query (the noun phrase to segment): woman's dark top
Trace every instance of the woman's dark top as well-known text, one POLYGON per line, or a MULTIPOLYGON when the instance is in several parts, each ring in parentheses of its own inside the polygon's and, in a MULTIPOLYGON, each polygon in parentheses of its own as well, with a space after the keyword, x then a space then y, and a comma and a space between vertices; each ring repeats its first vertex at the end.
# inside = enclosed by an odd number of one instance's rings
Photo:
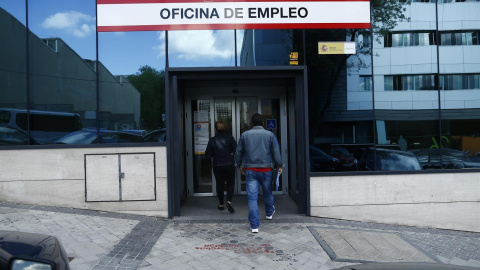
POLYGON ((231 165, 235 164, 234 155, 236 147, 236 141, 231 135, 227 134, 217 134, 209 140, 205 153, 205 157, 209 157, 213 158, 212 167, 231 165))

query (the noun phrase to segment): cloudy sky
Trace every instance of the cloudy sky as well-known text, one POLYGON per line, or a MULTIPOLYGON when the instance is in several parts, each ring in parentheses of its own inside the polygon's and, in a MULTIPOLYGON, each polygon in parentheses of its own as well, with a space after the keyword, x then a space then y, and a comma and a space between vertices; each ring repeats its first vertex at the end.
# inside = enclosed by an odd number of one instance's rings
MULTIPOLYGON (((69 45, 81 58, 95 60, 96 34, 95 29, 96 25, 95 0, 29 0, 29 26, 32 32, 41 38, 59 37, 69 45)), ((99 51, 99 60, 115 75, 126 75, 136 73, 141 66, 148 65, 160 70, 165 69, 165 32, 151 31, 139 32, 99 33, 98 41, 99 51)), ((235 66, 234 30, 211 31, 203 30, 201 31, 172 31, 168 32, 169 46, 169 65, 175 67, 235 66)), ((25 1, 13 0, 0 0, 0 7, 6 10, 25 24, 25 1)), ((237 30, 237 53, 240 54, 243 35, 243 30, 237 30)))

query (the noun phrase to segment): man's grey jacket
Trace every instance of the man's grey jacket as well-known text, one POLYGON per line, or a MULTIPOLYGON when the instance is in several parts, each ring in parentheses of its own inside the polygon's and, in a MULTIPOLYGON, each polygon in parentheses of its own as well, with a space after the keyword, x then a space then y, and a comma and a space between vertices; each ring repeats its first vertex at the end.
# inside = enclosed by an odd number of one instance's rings
POLYGON ((251 130, 244 132, 241 136, 237 146, 235 155, 236 167, 240 166, 244 168, 276 168, 282 165, 281 155, 278 141, 275 135, 271 132, 266 130, 261 126, 254 126, 251 130))

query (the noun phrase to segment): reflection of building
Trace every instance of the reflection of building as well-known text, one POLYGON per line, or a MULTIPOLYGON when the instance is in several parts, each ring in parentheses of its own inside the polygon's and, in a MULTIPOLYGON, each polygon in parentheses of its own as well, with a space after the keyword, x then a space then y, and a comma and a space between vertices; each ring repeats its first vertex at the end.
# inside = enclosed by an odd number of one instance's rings
MULTIPOLYGON (((443 146, 476 152, 480 150, 472 146, 462 145, 461 139, 479 133, 480 117, 480 30, 480 19, 477 15, 480 11, 480 4, 476 2, 455 2, 438 4, 438 23, 439 39, 435 38, 436 30, 436 4, 428 2, 414 2, 406 6, 406 14, 411 20, 407 22, 399 22, 392 32, 381 38, 381 43, 373 42, 374 55, 373 77, 377 130, 378 143, 382 144, 396 141, 402 132, 409 142, 408 148, 430 148, 438 139, 432 140, 439 132, 439 106, 441 109, 442 135, 448 137, 443 146), (439 75, 440 92, 437 91, 436 80, 439 75)), ((372 79, 370 66, 357 72, 350 70, 348 80, 347 110, 360 110, 371 109, 365 101, 371 101, 372 79)), ((371 59, 365 58, 366 62, 371 63, 371 59)))
MULTIPOLYGON (((59 38, 42 39, 31 33, 28 53, 31 60, 27 69, 27 49, 25 41, 26 27, 4 10, 0 8, 0 35, 2 42, 0 46, 1 59, 0 64, 0 107, 15 108, 26 108, 27 102, 30 102, 30 109, 47 111, 72 112, 80 114, 84 127, 96 126, 96 113, 97 109, 96 96, 96 62, 83 59, 65 43, 59 38), (29 88, 27 92, 26 73, 30 74, 29 88), (26 99, 29 90, 30 100, 26 99)), ((102 128, 115 129, 132 129, 139 128, 140 120, 140 94, 124 76, 114 76, 99 62, 100 76, 100 124, 102 128)))
POLYGON ((242 47, 240 66, 281 66, 288 65, 289 61, 288 53, 292 48, 292 43, 291 32, 288 30, 270 30, 266 31, 262 30, 245 30, 244 37, 244 41, 242 47))
MULTIPOLYGON (((359 54, 349 57, 333 87, 329 87, 331 74, 327 73, 337 67, 333 65, 328 69, 322 69, 321 65, 327 66, 329 61, 339 59, 332 56, 319 64, 314 63, 318 55, 308 54, 308 47, 315 41, 328 41, 332 38, 339 38, 342 34, 332 35, 330 30, 306 30, 307 54, 307 65, 309 69, 309 112, 312 141, 316 143, 357 143, 397 144, 400 134, 408 141, 408 149, 435 147, 440 144, 439 137, 444 136, 443 146, 468 151, 472 154, 480 151, 476 144, 465 144, 470 138, 480 135, 480 16, 480 3, 472 1, 443 1, 438 4, 438 23, 439 39, 435 38, 436 30, 436 3, 427 1, 412 1, 406 8, 405 14, 411 21, 399 22, 392 32, 380 38, 380 44, 373 36, 373 42, 369 36, 358 35, 357 43, 361 43, 368 48, 373 43, 373 78, 372 74, 372 57, 367 54, 359 54), (438 75, 441 91, 437 91, 436 80, 438 75), (375 128, 372 124, 375 117, 375 128)), ((294 30, 290 34, 282 30, 248 30, 244 36, 244 45, 242 49, 241 64, 245 66, 258 65, 285 65, 290 51, 299 51, 302 55, 303 47, 294 45, 303 38, 301 33, 296 35, 294 30)))

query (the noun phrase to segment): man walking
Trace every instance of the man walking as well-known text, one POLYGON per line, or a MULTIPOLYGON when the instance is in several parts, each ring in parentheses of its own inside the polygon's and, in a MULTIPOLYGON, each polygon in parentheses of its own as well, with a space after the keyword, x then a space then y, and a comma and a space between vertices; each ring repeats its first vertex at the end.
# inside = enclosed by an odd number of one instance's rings
POLYGON ((260 223, 259 218, 258 197, 260 185, 262 188, 265 207, 266 219, 271 220, 275 211, 274 200, 271 188, 273 175, 273 168, 278 168, 279 173, 282 174, 282 166, 280 149, 277 139, 273 133, 264 129, 262 116, 258 113, 251 116, 252 129, 243 133, 240 138, 236 149, 235 158, 236 164, 241 170, 246 177, 246 184, 248 203, 250 227, 253 233, 258 233, 260 223))

